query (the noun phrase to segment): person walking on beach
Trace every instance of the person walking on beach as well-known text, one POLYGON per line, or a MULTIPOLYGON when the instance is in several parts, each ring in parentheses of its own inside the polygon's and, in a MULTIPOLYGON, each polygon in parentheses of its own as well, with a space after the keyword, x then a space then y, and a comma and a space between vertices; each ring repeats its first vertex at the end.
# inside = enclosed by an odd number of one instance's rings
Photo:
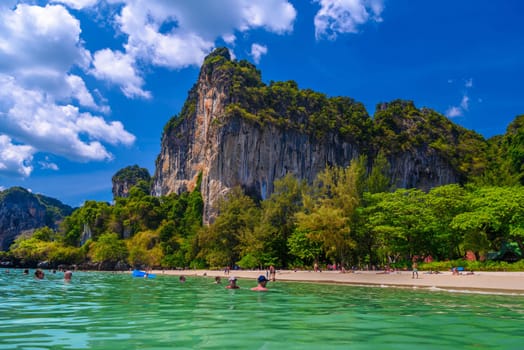
POLYGON ((251 290, 256 291, 268 291, 268 289, 266 287, 268 280, 264 275, 260 275, 257 280, 258 284, 256 287, 251 288, 251 290))
POLYGON ((269 270, 269 280, 274 281, 276 280, 276 270, 274 266, 272 265, 270 265, 269 270))
POLYGON ((237 289, 241 288, 236 284, 237 280, 236 277, 233 276, 229 278, 229 283, 226 287, 226 289, 237 289))
POLYGON ((413 262, 412 267, 412 278, 414 279, 416 275, 417 280, 419 278, 418 273, 418 264, 415 262, 413 262))

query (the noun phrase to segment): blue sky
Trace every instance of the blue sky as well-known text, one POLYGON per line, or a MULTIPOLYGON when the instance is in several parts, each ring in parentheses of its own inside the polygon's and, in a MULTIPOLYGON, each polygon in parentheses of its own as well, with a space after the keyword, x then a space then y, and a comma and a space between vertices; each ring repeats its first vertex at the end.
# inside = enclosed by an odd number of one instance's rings
POLYGON ((509 123, 524 110, 524 30, 522 24, 524 1, 444 0, 436 1, 378 0, 96 0, 29 1, 1 0, 0 8, 0 189, 19 186, 53 197, 73 206, 79 206, 86 200, 111 200, 111 176, 125 166, 137 164, 154 172, 154 162, 159 152, 162 129, 171 116, 179 112, 189 90, 196 80, 203 58, 216 47, 227 46, 237 59, 246 59, 259 66, 264 81, 296 80, 300 88, 308 88, 333 96, 348 96, 365 104, 372 115, 376 104, 399 98, 413 100, 418 107, 429 107, 447 116, 455 122, 488 137, 504 133, 509 123))

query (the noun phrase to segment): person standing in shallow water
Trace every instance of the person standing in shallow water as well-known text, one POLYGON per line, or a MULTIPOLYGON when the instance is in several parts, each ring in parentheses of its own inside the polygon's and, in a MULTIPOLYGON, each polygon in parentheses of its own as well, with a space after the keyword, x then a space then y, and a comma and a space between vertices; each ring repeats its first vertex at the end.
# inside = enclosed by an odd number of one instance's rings
POLYGON ((44 272, 42 270, 38 269, 37 269, 34 274, 35 278, 40 280, 44 278, 44 272))
POLYGON ((256 291, 268 291, 268 289, 266 287, 268 280, 264 275, 260 275, 257 280, 258 284, 256 287, 251 288, 251 290, 256 291))
POLYGON ((233 276, 229 278, 229 284, 225 287, 228 289, 237 289, 241 288, 236 284, 237 278, 233 276))
POLYGON ((69 271, 69 270, 64 273, 64 281, 69 282, 71 281, 72 277, 72 271, 69 271))

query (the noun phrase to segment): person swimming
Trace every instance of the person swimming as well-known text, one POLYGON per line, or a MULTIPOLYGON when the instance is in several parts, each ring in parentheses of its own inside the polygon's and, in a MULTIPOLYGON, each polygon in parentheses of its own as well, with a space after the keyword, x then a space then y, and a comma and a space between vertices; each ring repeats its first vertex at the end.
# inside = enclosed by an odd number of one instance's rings
POLYGON ((225 287, 228 289, 239 289, 240 287, 236 284, 237 280, 237 278, 233 276, 229 278, 229 284, 225 287))
POLYGON ((71 281, 72 277, 72 271, 69 270, 65 272, 64 275, 64 281, 68 281, 67 282, 71 281))
POLYGON ((266 287, 268 280, 264 275, 260 275, 257 280, 258 284, 256 287, 251 288, 251 290, 256 291, 268 291, 268 289, 266 287))
POLYGON ((37 269, 34 274, 35 278, 40 280, 45 278, 44 277, 45 275, 43 271, 39 269, 37 269))

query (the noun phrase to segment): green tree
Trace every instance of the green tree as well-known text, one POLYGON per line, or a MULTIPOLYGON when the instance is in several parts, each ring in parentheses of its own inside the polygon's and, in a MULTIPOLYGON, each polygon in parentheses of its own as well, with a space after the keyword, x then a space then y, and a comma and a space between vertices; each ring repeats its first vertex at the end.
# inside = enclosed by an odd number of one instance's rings
POLYGON ((433 225, 435 221, 433 214, 427 204, 425 192, 413 189, 409 190, 400 189, 392 193, 380 193, 372 195, 370 202, 375 203, 368 208, 368 217, 372 226, 373 232, 376 236, 377 248, 383 253, 383 263, 395 261, 399 258, 410 259, 414 256, 423 256, 434 254, 435 229, 433 225))
POLYGON ((268 199, 262 202, 262 210, 260 224, 252 231, 253 237, 247 241, 252 242, 247 246, 256 247, 252 253, 260 258, 263 265, 267 265, 272 264, 280 266, 287 266, 289 262, 289 253, 287 247, 287 243, 288 239, 295 229, 295 214, 302 208, 302 193, 305 185, 304 181, 300 182, 291 174, 289 174, 284 177, 275 181, 274 186, 274 191, 268 199))
POLYGON ((232 264, 240 260, 242 251, 246 252, 250 245, 249 237, 251 236, 249 232, 253 230, 259 218, 260 212, 255 203, 252 199, 244 194, 240 187, 235 187, 222 199, 218 201, 218 206, 219 214, 214 223, 203 229, 198 234, 197 239, 200 251, 199 252, 197 258, 205 259, 211 267, 221 267, 232 264))
POLYGON ((163 252, 159 243, 160 239, 158 233, 153 231, 148 230, 137 233, 132 238, 127 241, 128 261, 131 266, 141 266, 156 267, 160 266, 163 258, 163 252))
POLYGON ((321 248, 321 244, 309 238, 309 233, 296 229, 293 233, 288 240, 288 244, 289 252, 299 260, 294 260, 294 264, 300 266, 307 266, 312 267, 315 260, 319 260, 322 251, 321 248))
POLYGON ((435 220, 429 225, 435 229, 435 240, 433 245, 432 254, 434 258, 441 259, 455 259, 463 257, 465 253, 462 249, 463 235, 460 231, 453 229, 451 225, 452 221, 455 217, 468 209, 468 198, 466 190, 458 184, 450 184, 433 188, 426 196, 426 202, 429 209, 433 212, 429 217, 435 220))
POLYGON ((46 226, 35 230, 33 234, 33 237, 38 240, 45 241, 51 241, 54 239, 55 233, 52 229, 46 226))
POLYGON ((329 167, 319 174, 309 192, 303 196, 304 211, 296 213, 297 227, 300 231, 307 232, 308 238, 321 245, 323 252, 327 258, 336 262, 347 263, 349 252, 356 247, 354 239, 350 234, 351 230, 350 225, 360 201, 358 184, 361 177, 361 168, 357 159, 348 168, 329 167))
POLYGON ((502 244, 510 240, 516 240, 522 248, 522 238, 519 233, 524 225, 522 223, 522 217, 524 217, 524 187, 520 186, 512 187, 483 187, 476 189, 469 194, 469 210, 455 216, 451 223, 452 228, 458 230, 464 234, 464 247, 475 252, 478 257, 484 255, 490 250, 496 250, 500 249, 502 244))
POLYGON ((376 193, 389 191, 390 187, 390 166, 384 151, 380 150, 376 158, 374 159, 372 168, 368 178, 367 179, 367 190, 371 193, 376 193))
POLYGON ((98 240, 92 242, 90 246, 88 255, 94 263, 115 264, 120 261, 124 261, 127 257, 128 253, 125 242, 119 239, 118 235, 115 233, 104 233, 98 237, 98 240))

